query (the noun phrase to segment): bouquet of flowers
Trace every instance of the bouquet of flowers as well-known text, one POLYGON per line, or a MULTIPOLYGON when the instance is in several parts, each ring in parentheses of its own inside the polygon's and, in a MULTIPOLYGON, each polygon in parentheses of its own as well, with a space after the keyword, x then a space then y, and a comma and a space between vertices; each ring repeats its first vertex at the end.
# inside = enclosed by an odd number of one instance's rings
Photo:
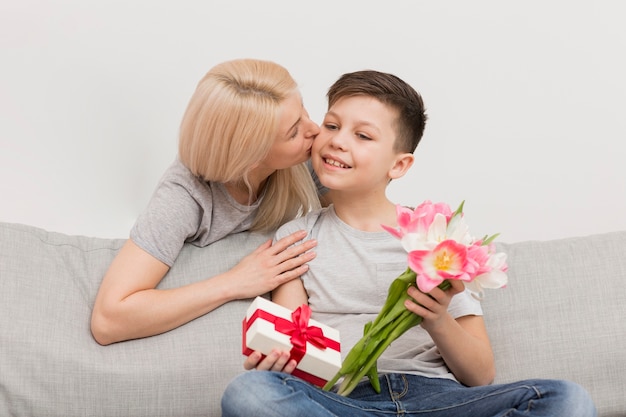
POLYGON ((463 201, 454 213, 447 204, 426 201, 413 210, 400 205, 396 206, 398 227, 381 226, 387 231, 400 240, 403 247, 408 253, 408 267, 405 272, 395 279, 390 286, 385 304, 375 320, 365 325, 363 338, 350 350, 337 374, 322 388, 329 391, 340 378, 345 377, 338 390, 339 395, 348 396, 363 377, 367 375, 376 392, 380 392, 376 363, 378 358, 391 343, 409 329, 421 323, 421 317, 407 310, 404 306, 404 301, 408 298, 407 289, 411 286, 417 286, 421 292, 427 293, 437 286, 446 291, 450 286, 449 280, 462 280, 475 297, 482 298, 484 289, 504 287, 507 282, 506 254, 496 252, 492 242, 498 234, 477 239, 472 237, 464 220, 463 201))

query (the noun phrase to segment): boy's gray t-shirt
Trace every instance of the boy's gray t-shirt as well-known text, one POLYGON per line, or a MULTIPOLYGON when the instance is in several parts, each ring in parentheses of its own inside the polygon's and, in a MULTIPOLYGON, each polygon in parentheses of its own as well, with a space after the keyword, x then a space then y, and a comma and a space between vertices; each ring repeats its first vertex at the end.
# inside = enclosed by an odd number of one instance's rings
MULTIPOLYGON (((309 238, 317 238, 316 256, 309 264, 309 270, 301 278, 308 295, 313 318, 340 331, 341 353, 343 358, 362 336, 364 325, 375 318, 383 306, 390 283, 407 269, 407 254, 397 239, 381 228, 381 232, 365 232, 353 228, 338 218, 332 206, 287 223, 276 232, 275 240, 301 229, 307 230, 309 238)), ((395 372, 454 379, 454 375, 449 371, 431 337, 421 326, 416 326, 394 341, 378 360, 378 372, 395 372)), ((482 315, 481 304, 466 291, 454 296, 449 306, 449 313, 455 318, 470 315, 482 315)))
POLYGON ((141 248, 153 256, 171 267, 182 249, 184 243, 190 243, 196 246, 204 247, 230 234, 248 230, 251 226, 263 196, 250 205, 243 205, 234 200, 222 183, 206 182, 193 175, 185 165, 177 158, 165 172, 155 190, 147 207, 137 220, 130 232, 130 238, 141 248))

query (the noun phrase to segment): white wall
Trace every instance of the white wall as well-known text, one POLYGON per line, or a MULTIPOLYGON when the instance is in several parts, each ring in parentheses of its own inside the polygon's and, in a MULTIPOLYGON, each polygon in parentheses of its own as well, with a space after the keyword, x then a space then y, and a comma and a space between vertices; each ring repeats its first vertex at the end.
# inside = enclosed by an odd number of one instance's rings
POLYGON ((309 111, 318 122, 324 114, 326 89, 343 72, 369 68, 396 73, 422 92, 431 118, 410 175, 391 185, 390 197, 401 203, 416 205, 426 198, 455 204, 466 199, 466 215, 475 235, 502 232, 501 241, 556 238, 626 229, 626 27, 623 23, 626 3, 619 1, 405 1, 325 0, 310 2, 267 0, 261 1, 67 0, 0 0, 0 221, 25 223, 64 233, 123 238, 146 203, 163 170, 175 156, 178 124, 195 84, 213 64, 240 56, 270 59, 285 65, 299 82, 309 111))

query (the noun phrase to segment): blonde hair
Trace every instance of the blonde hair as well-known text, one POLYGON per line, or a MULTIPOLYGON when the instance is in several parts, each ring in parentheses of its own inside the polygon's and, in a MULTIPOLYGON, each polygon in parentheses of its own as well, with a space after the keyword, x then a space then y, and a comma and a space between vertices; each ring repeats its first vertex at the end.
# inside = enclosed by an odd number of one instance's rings
MULTIPOLYGON (((193 174, 205 181, 228 183, 244 183, 249 187, 248 175, 252 167, 267 156, 278 135, 281 105, 286 98, 297 90, 297 84, 285 68, 273 62, 249 59, 241 59, 222 63, 212 68, 199 83, 189 103, 181 124, 179 142, 179 157, 182 163, 190 169, 193 174)), ((269 231, 317 206, 318 200, 313 182, 305 164, 295 166, 274 172, 266 181, 264 197, 251 230, 269 231)))

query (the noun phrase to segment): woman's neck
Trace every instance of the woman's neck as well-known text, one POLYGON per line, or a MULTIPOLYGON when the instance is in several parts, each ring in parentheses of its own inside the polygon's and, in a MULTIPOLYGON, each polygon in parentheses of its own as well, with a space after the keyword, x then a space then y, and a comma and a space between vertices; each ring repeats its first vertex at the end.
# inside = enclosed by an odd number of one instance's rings
POLYGON ((243 205, 249 205, 255 202, 263 191, 267 178, 260 181, 252 179, 250 179, 249 187, 243 180, 224 184, 225 188, 234 200, 243 205))

